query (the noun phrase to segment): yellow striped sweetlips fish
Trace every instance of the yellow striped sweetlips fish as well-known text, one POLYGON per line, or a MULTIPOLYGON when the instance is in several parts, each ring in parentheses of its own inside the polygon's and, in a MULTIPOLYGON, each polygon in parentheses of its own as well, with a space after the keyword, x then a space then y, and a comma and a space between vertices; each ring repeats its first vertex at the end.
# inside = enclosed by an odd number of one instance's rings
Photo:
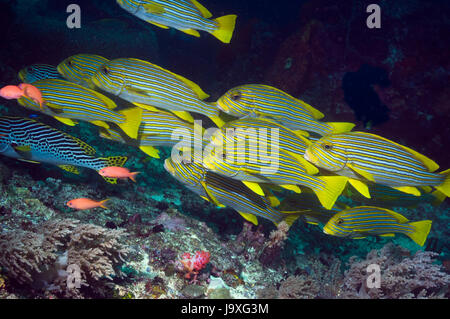
POLYGON ((101 56, 93 54, 77 54, 67 58, 63 61, 57 66, 57 70, 63 77, 69 81, 80 85, 88 88, 95 89, 95 85, 92 83, 91 79, 94 74, 98 68, 109 60, 101 56))
POLYGON ((229 43, 232 37, 235 25, 236 15, 230 15, 219 17, 215 19, 208 19, 213 16, 207 9, 195 0, 116 0, 120 7, 137 17, 149 23, 151 23, 159 27, 167 29, 171 27, 193 36, 200 37, 198 30, 205 31, 211 34, 224 43, 229 43))
POLYGON ((111 122, 115 124, 132 138, 136 138, 137 136, 142 114, 142 109, 138 107, 131 108, 119 111, 114 111, 116 104, 111 100, 105 96, 95 91, 64 80, 52 79, 35 81, 33 85, 39 89, 44 100, 42 112, 39 105, 29 98, 23 97, 18 100, 19 104, 33 111, 39 111, 56 119, 67 125, 76 125, 78 120, 86 121, 109 130, 111 122))
MULTIPOLYGON (((101 158, 95 157, 96 150, 86 143, 68 134, 31 119, 16 117, 6 117, 4 116, 0 118, 0 154, 9 157, 28 162, 39 163, 41 162, 56 165, 62 169, 79 175, 78 167, 84 167, 98 171, 105 167, 114 166, 123 166, 128 157, 120 156, 101 158)), ((108 178, 104 179, 111 183, 116 183, 116 179, 108 178)))
MULTIPOLYGON (((348 178, 343 176, 313 176, 308 173, 309 167, 305 167, 296 158, 276 147, 271 146, 270 148, 263 151, 256 143, 237 143, 231 147, 227 147, 227 144, 220 147, 208 147, 204 150, 203 165, 207 168, 219 174, 243 181, 247 186, 258 194, 263 195, 255 184, 262 183, 277 184, 284 188, 300 193, 301 191, 297 185, 301 185, 312 189, 318 198, 321 204, 327 209, 331 209, 338 197, 345 188, 348 178)), ((311 173, 316 172, 317 168, 311 167, 314 169, 311 173)))
POLYGON ((264 218, 269 220, 276 224, 284 221, 290 225, 301 215, 310 213, 309 210, 290 212, 284 212, 274 209, 269 199, 258 195, 248 189, 242 182, 216 174, 207 170, 199 163, 192 162, 188 163, 181 161, 176 161, 169 158, 165 160, 164 167, 174 178, 181 182, 184 186, 217 206, 227 206, 236 210, 242 217, 256 225, 258 224, 256 216, 264 218))
POLYGON ((221 127, 221 134, 219 136, 213 135, 213 143, 219 146, 224 144, 222 143, 236 143, 248 139, 251 141, 257 141, 259 147, 270 147, 271 142, 270 138, 272 132, 277 132, 280 151, 286 152, 297 159, 303 166, 307 168, 308 173, 312 175, 318 173, 318 169, 304 159, 304 154, 307 148, 312 143, 304 136, 307 132, 297 131, 293 131, 270 119, 264 118, 242 118, 227 123, 221 127), (224 139, 218 142, 217 138, 224 139))
POLYGON ((224 112, 235 117, 267 117, 272 119, 292 130, 303 130, 321 135, 351 131, 355 125, 353 123, 337 122, 323 122, 318 120, 324 117, 323 113, 301 100, 297 99, 286 93, 276 88, 267 85, 259 84, 246 84, 231 89, 218 99, 217 103, 217 107, 224 112))
POLYGON ((420 246, 424 245, 431 228, 432 220, 426 220, 415 222, 411 222, 402 215, 391 210, 383 208, 368 206, 361 206, 350 208, 340 211, 331 218, 323 228, 323 232, 329 235, 340 237, 345 237, 357 239, 363 238, 374 235, 389 237, 393 237, 396 233, 400 233, 409 237, 420 246))
MULTIPOLYGON (((194 112, 206 115, 219 126, 223 125, 223 121, 219 118, 219 110, 213 105, 202 100, 209 96, 201 90, 199 86, 191 81, 181 76, 171 72, 149 62, 137 59, 129 58, 122 58, 109 61, 100 67, 92 78, 93 83, 98 87, 107 92, 115 95, 136 105, 145 109, 155 110, 155 107, 171 111, 194 112)), ((186 120, 191 121, 193 119, 181 117, 186 120)))
POLYGON ((305 158, 312 163, 317 166, 337 174, 350 177, 349 182, 366 197, 371 196, 365 182, 370 181, 394 188, 398 190, 418 196, 422 193, 415 187, 433 186, 448 197, 450 193, 450 169, 440 173, 434 173, 439 167, 434 161, 419 153, 409 148, 377 135, 363 132, 347 132, 323 137, 309 146, 305 153, 305 158))
POLYGON ((58 72, 55 66, 47 64, 34 64, 19 70, 18 76, 22 83, 27 83, 31 84, 36 81, 44 79, 64 79, 58 72))
POLYGON ((101 131, 100 136, 105 138, 139 147, 145 153, 152 157, 159 158, 159 151, 153 147, 173 147, 177 145, 182 146, 182 150, 186 147, 193 148, 196 146, 200 149, 207 145, 208 141, 203 141, 203 136, 204 132, 203 128, 199 125, 197 135, 193 124, 186 122, 169 112, 160 111, 158 112, 143 110, 142 116, 142 120, 137 140, 130 141, 122 136, 120 133, 114 130, 107 130, 106 133, 101 131), (187 143, 185 145, 180 145, 180 138, 187 143))

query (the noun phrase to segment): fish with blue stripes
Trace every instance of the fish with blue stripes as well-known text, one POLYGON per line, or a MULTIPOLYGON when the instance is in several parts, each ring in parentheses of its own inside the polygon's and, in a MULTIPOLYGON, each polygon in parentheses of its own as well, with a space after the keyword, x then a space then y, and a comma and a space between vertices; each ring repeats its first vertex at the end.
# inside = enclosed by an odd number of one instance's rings
MULTIPOLYGON (((113 166, 123 166, 128 158, 124 156, 116 156, 103 158, 95 157, 96 150, 86 143, 77 138, 42 123, 29 119, 18 117, 12 117, 2 116, 0 119, 0 154, 9 157, 28 162, 52 164, 72 173, 79 174, 77 167, 82 167, 91 169, 98 171, 106 167, 113 166)), ((105 178, 105 180, 111 183, 116 183, 116 179, 110 178, 105 178)))
POLYGON ((249 190, 242 182, 216 174, 205 169, 201 164, 194 161, 190 162, 178 161, 169 158, 165 160, 164 167, 172 176, 183 184, 187 188, 201 196, 204 199, 220 207, 227 206, 236 210, 242 217, 256 225, 258 224, 257 217, 265 218, 277 224, 284 220, 290 226, 297 218, 315 214, 309 210, 295 211, 289 212, 283 211, 279 211, 273 207, 273 198, 260 196, 249 190))
POLYGON ((131 140, 114 130, 100 130, 101 137, 139 147, 143 152, 152 157, 159 158, 159 151, 154 147, 172 147, 179 146, 183 150, 197 147, 201 150, 207 145, 208 141, 203 139, 204 130, 202 126, 189 123, 182 120, 170 112, 160 111, 153 111, 143 110, 142 116, 142 120, 137 139, 131 140))
POLYGON ((305 158, 315 165, 339 175, 348 176, 350 184, 356 188, 363 195, 370 198, 370 193, 367 185, 368 181, 377 183, 394 188, 398 190, 418 196, 422 195, 416 187, 426 187, 433 186, 448 197, 450 193, 450 169, 436 174, 435 171, 440 167, 434 161, 412 149, 377 135, 363 132, 347 132, 323 137, 309 146, 305 153, 305 158))
POLYGON ((97 71, 92 78, 93 83, 102 90, 117 96, 134 104, 145 109, 154 110, 154 107, 181 113, 175 113, 183 119, 192 122, 193 120, 188 112, 193 112, 203 114, 212 119, 219 127, 224 123, 219 116, 219 111, 215 105, 202 101, 209 97, 197 84, 183 77, 149 62, 137 59, 129 58, 122 58, 109 61, 101 66, 97 71))
POLYGON ((181 31, 185 33, 196 37, 200 37, 198 30, 208 32, 224 43, 230 43, 235 27, 236 15, 228 15, 212 19, 208 19, 213 16, 205 7, 195 0, 117 0, 118 5, 128 12, 141 19, 164 29, 173 28, 181 31))
POLYGON ((415 222, 411 222, 402 215, 391 210, 383 208, 368 206, 361 206, 345 209, 339 212, 332 217, 323 228, 323 232, 329 235, 357 239, 375 235, 387 237, 393 237, 397 233, 403 234, 409 237, 420 246, 424 245, 431 228, 432 220, 426 220, 415 222))
MULTIPOLYGON (((315 166, 305 164, 305 161, 301 162, 298 157, 296 157, 282 149, 279 142, 272 133, 261 139, 260 135, 256 139, 252 138, 242 141, 236 140, 229 144, 226 138, 218 138, 225 142, 220 147, 213 143, 207 146, 204 151, 203 160, 203 165, 210 170, 222 175, 243 181, 248 187, 260 195, 265 193, 257 187, 259 183, 264 183, 275 184, 298 193, 302 192, 298 185, 307 187, 314 191, 323 207, 327 209, 331 209, 338 197, 345 188, 348 178, 343 176, 312 176, 319 171, 315 166)), ((226 136, 226 130, 218 132, 226 136)))
POLYGON ((108 59, 103 57, 99 55, 91 54, 77 54, 67 58, 63 61, 57 66, 57 70, 65 79, 69 81, 80 85, 88 88, 95 89, 95 85, 93 84, 91 79, 94 74, 100 66, 109 61, 108 59))
POLYGON ((272 119, 292 130, 302 130, 315 133, 322 136, 325 135, 350 131, 355 126, 353 123, 339 122, 323 122, 318 120, 323 118, 324 114, 315 108, 303 101, 295 98, 288 94, 274 87, 261 84, 246 84, 231 89, 217 100, 217 107, 224 112, 235 117, 267 117, 272 119))
POLYGON ((20 70, 18 74, 19 79, 23 82, 31 84, 38 80, 49 79, 63 79, 63 77, 59 74, 57 69, 55 66, 47 64, 34 64, 20 70))
POLYGON ((138 107, 134 107, 118 111, 112 110, 117 107, 114 102, 102 94, 73 83, 64 80, 52 79, 35 81, 33 85, 41 91, 44 102, 42 111, 39 105, 29 98, 23 97, 18 100, 19 104, 33 111, 40 111, 45 114, 51 116, 65 124, 73 126, 77 124, 77 120, 86 121, 109 130, 111 124, 116 125, 128 135, 132 138, 136 138, 138 131, 142 115, 142 109, 138 107))

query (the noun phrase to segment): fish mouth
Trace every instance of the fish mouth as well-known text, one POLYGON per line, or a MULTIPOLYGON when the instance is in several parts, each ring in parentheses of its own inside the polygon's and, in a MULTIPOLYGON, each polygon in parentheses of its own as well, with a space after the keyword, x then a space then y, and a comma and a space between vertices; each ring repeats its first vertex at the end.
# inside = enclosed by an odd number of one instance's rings
POLYGON ((26 69, 23 69, 19 71, 18 76, 21 81, 21 82, 25 82, 25 77, 26 69))
POLYGON ((304 158, 308 161, 314 164, 317 162, 317 157, 311 153, 312 152, 308 149, 307 148, 304 154, 304 158))
POLYGON ((164 166, 165 170, 169 172, 172 175, 174 175, 174 169, 172 165, 171 164, 169 159, 166 159, 164 162, 164 166))
POLYGON ((328 235, 332 235, 332 233, 328 227, 324 227, 323 229, 323 233, 327 234, 328 235))
POLYGON ((229 111, 228 107, 223 103, 222 99, 218 99, 220 100, 217 100, 215 104, 216 104, 217 108, 226 113, 230 112, 229 111))

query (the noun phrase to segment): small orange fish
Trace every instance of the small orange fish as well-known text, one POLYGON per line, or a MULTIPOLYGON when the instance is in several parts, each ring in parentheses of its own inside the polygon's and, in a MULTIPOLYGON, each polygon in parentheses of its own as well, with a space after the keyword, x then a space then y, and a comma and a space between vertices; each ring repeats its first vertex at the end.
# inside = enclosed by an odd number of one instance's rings
POLYGON ((23 95, 28 97, 34 101, 35 103, 39 104, 40 108, 43 109, 43 99, 42 94, 39 89, 34 86, 30 84, 25 83, 21 83, 18 87, 23 90, 23 95))
POLYGON ((99 173, 102 176, 112 178, 119 178, 124 179, 129 178, 134 182, 136 182, 135 177, 140 172, 130 172, 129 169, 123 167, 109 166, 111 167, 106 167, 100 170, 99 173))
POLYGON ((0 89, 0 96, 6 99, 18 99, 24 95, 24 91, 20 87, 12 85, 8 85, 0 89))
POLYGON ((98 201, 92 200, 88 198, 79 198, 68 201, 66 205, 72 208, 79 210, 83 210, 95 208, 100 207, 107 209, 107 207, 103 204, 110 199, 107 199, 102 201, 98 201))

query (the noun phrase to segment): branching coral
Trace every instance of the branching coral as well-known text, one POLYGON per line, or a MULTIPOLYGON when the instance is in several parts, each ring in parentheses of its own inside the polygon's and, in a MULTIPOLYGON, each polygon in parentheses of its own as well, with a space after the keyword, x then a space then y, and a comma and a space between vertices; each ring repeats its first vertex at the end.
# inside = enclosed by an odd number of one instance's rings
POLYGON ((351 267, 345 274, 342 298, 448 298, 449 293, 450 275, 442 271, 440 266, 434 263, 433 258, 437 256, 437 253, 425 251, 419 251, 413 256, 408 256, 410 252, 398 246, 388 244, 380 250, 374 250, 370 252, 365 260, 359 261, 353 258, 349 261, 351 267), (381 281, 380 288, 367 288, 367 267, 372 264, 379 265, 381 272, 381 281))
POLYGON ((48 221, 36 226, 31 230, 19 230, 0 234, 0 266, 5 270, 9 277, 22 284, 31 285, 35 288, 44 288, 53 290, 64 296, 81 296, 79 291, 68 291, 67 280, 68 274, 66 270, 69 265, 76 265, 79 270, 79 286, 89 286, 91 292, 99 292, 97 288, 105 283, 104 278, 111 280, 113 276, 119 275, 118 267, 125 262, 123 258, 127 253, 127 249, 119 240, 124 234, 123 230, 112 230, 90 224, 83 224, 76 220, 70 219, 61 219, 48 221))

